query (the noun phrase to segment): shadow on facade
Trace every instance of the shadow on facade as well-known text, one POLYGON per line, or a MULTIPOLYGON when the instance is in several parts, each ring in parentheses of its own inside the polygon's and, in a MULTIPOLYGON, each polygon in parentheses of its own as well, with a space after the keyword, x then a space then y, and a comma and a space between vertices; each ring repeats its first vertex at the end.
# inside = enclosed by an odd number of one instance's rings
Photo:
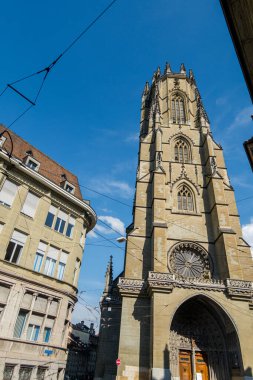
POLYGON ((134 307, 133 317, 140 322, 140 335, 139 340, 140 338, 139 348, 140 352, 139 357, 139 380, 145 380, 149 378, 150 358, 150 302, 148 298, 141 297, 139 296, 136 301, 134 307))

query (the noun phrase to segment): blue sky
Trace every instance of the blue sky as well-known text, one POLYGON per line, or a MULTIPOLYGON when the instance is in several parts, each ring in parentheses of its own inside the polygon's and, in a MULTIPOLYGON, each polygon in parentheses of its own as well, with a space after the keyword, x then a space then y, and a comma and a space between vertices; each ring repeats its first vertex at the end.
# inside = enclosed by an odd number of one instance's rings
MULTIPOLYGON (((141 94, 146 80, 150 80, 155 69, 160 65, 162 70, 167 60, 175 72, 179 70, 180 63, 184 62, 187 70, 192 67, 208 114, 215 139, 222 144, 230 178, 235 189, 241 221, 248 240, 253 238, 253 200, 242 200, 252 195, 253 185, 252 174, 242 147, 242 142, 252 136, 252 123, 250 116, 253 111, 250 99, 218 0, 173 1, 163 0, 118 0, 108 13, 62 59, 49 75, 36 107, 12 127, 14 131, 79 176, 80 184, 99 191, 130 206, 125 206, 82 188, 84 199, 91 199, 91 204, 104 221, 121 230, 131 222, 133 197, 137 161, 140 101, 141 94)), ((2 3, 0 17, 1 31, 0 89, 9 83, 48 65, 109 2, 104 0, 89 0, 21 1, 14 0, 2 3)), ((85 304, 97 305, 103 286, 105 269, 111 253, 114 259, 114 274, 119 274, 122 269, 124 252, 99 237, 95 238, 91 236, 87 241, 79 284, 82 299, 77 305, 74 320, 85 319, 87 324, 97 316, 96 311, 89 312, 85 304)), ((0 99, 0 121, 8 126, 26 106, 25 102, 12 92, 6 92, 0 99)), ((20 84, 18 88, 31 97, 35 94, 40 78, 36 77, 20 84)), ((98 232, 114 242, 118 235, 100 225, 98 232)))

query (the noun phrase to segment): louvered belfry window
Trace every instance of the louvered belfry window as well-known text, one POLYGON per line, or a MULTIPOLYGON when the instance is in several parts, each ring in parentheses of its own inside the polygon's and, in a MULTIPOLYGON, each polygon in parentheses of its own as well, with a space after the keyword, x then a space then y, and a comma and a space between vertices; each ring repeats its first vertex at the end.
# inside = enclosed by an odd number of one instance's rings
POLYGON ((183 98, 179 95, 175 95, 172 100, 172 119, 173 123, 175 123, 182 124, 186 122, 185 115, 185 111, 184 102, 183 98))
POLYGON ((190 161, 190 149, 189 144, 184 140, 180 139, 176 141, 174 149, 175 158, 175 162, 176 161, 183 163, 189 163, 190 161))
POLYGON ((179 190, 177 195, 178 203, 178 210, 187 211, 194 211, 193 196, 191 192, 186 186, 182 186, 179 190))

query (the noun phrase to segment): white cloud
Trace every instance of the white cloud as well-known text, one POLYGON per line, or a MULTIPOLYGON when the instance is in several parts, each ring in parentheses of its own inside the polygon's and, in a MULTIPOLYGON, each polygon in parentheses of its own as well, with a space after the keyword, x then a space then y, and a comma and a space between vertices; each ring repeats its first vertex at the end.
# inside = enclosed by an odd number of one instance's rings
POLYGON ((114 180, 107 178, 96 178, 98 179, 94 179, 91 183, 91 187, 95 189, 100 193, 101 193, 119 198, 123 198, 127 199, 132 198, 134 192, 133 188, 130 187, 129 184, 123 181, 114 180))
POLYGON ((252 122, 251 120, 251 116, 253 112, 252 105, 241 110, 236 116, 234 120, 230 126, 228 128, 229 131, 233 130, 233 129, 245 127, 245 126, 250 124, 252 122))
MULTIPOLYGON (((99 216, 99 220, 100 220, 106 223, 111 226, 114 230, 119 232, 122 235, 126 234, 125 233, 125 226, 123 222, 118 218, 110 216, 99 216)), ((113 232, 112 229, 111 231, 113 232)), ((102 227, 101 225, 100 227, 102 227)))
POLYGON ((250 223, 242 226, 242 229, 243 237, 246 241, 251 247, 251 252, 253 256, 253 218, 251 218, 250 223))
POLYGON ((93 230, 88 233, 87 237, 91 238, 92 239, 99 237, 100 237, 96 232, 96 231, 100 234, 104 235, 108 235, 115 234, 116 231, 121 235, 125 235, 125 226, 124 224, 119 218, 110 216, 103 215, 98 217, 98 221, 96 225, 93 230), (108 228, 107 226, 100 223, 99 224, 99 220, 108 224, 108 228), (115 231, 114 231, 109 227, 112 227, 115 231))

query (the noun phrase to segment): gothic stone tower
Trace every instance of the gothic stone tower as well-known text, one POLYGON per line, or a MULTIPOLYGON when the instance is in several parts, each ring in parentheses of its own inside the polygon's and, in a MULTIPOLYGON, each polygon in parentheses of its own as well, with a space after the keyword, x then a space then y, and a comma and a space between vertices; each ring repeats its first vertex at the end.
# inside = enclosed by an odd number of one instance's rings
MULTIPOLYGON (((104 363, 98 357, 97 378, 128 380, 146 379, 203 380, 226 380, 253 379, 253 353, 252 282, 253 278, 252 261, 249 246, 243 239, 233 190, 228 177, 221 146, 214 141, 209 123, 192 71, 188 77, 183 64, 179 73, 173 73, 168 63, 163 75, 158 68, 153 77, 151 86, 146 84, 142 99, 139 157, 133 217, 133 223, 128 229, 124 272, 117 282, 121 298, 121 307, 118 298, 109 298, 112 319, 116 317, 116 309, 121 311, 119 338, 113 323, 107 325, 107 340, 102 338, 104 347, 99 347, 106 357, 104 363), (116 371, 115 361, 118 356, 121 362, 116 371)), ((102 315, 107 306, 102 301, 102 315)))

